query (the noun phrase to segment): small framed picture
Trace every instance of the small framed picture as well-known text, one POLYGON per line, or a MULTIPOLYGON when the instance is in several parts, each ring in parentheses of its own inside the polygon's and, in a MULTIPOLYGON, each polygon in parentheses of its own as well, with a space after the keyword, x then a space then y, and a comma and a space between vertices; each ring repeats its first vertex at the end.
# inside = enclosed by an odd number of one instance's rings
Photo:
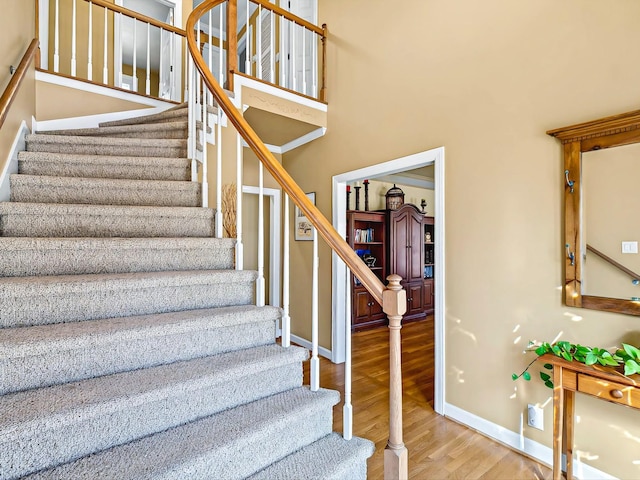
MULTIPOLYGON (((309 241, 313 240, 313 227, 312 225, 302 211, 296 206, 295 209, 295 240, 300 241, 309 241)), ((315 206, 315 191, 310 193, 306 193, 306 195, 311 201, 315 206)))

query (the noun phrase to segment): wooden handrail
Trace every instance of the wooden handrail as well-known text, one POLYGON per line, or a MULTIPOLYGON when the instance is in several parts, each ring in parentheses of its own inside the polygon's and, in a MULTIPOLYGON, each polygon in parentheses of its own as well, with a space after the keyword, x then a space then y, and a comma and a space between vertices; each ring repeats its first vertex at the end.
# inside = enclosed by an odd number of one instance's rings
POLYGON ((633 279, 640 280, 640 275, 634 272, 623 265, 619 263, 610 257, 591 246, 591 245, 587 244, 586 246, 588 251, 590 251, 598 256, 613 266, 617 268, 628 275, 633 279))
POLYGON ((137 12, 104 0, 85 0, 85 2, 106 8, 114 12, 119 13, 142 22, 147 23, 167 31, 175 33, 184 37, 186 34, 185 30, 157 20, 137 12))
POLYGON ((189 17, 186 26, 188 46, 196 66, 200 72, 206 85, 214 95, 219 105, 237 130, 269 172, 314 226, 319 234, 344 262, 348 265, 352 272, 378 303, 382 305, 382 294, 385 286, 349 246, 319 210, 307 197, 303 191, 275 158, 245 119, 235 107, 211 73, 200 53, 194 30, 197 20, 207 11, 227 0, 208 0, 196 7, 189 17))
POLYGON ((21 84, 30 65, 38 49, 39 43, 38 39, 34 37, 23 56, 17 69, 13 74, 5 90, 0 98, 0 129, 4 122, 21 84))

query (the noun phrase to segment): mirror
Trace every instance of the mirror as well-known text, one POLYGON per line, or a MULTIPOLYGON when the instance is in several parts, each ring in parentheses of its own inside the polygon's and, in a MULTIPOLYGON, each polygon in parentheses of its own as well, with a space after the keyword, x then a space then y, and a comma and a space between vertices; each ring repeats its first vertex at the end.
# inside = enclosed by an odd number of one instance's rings
POLYGON ((640 316, 640 253, 634 253, 640 240, 640 227, 636 217, 640 204, 637 180, 640 176, 640 110, 548 131, 550 135, 562 141, 564 162, 564 262, 565 268, 564 299, 567 306, 579 307, 640 316), (622 253, 623 248, 630 253, 622 253))
POLYGON ((581 251, 583 255, 582 295, 609 297, 629 300, 640 299, 640 253, 638 253, 638 242, 640 238, 640 223, 637 216, 640 211, 640 190, 637 183, 640 178, 640 143, 631 145, 582 153, 582 220, 581 224, 583 241, 581 251))

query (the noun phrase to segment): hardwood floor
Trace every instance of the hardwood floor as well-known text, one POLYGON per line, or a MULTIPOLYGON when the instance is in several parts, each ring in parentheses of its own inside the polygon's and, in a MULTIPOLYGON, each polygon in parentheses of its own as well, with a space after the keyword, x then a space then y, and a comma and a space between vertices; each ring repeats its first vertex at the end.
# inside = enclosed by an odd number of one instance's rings
MULTIPOLYGON (((433 380, 434 369, 433 316, 426 320, 407 324, 402 328, 404 441, 409 451, 409 479, 509 479, 551 479, 550 469, 476 432, 433 412, 433 380)), ((368 464, 368 479, 373 480, 383 479, 383 453, 388 437, 388 362, 388 328, 382 327, 377 329, 355 333, 352 338, 353 351, 352 387, 353 395, 354 435, 370 439, 376 443, 376 451, 368 464)), ((342 401, 334 409, 334 430, 342 433, 342 412, 344 397, 344 380, 343 365, 336 365, 321 357, 321 386, 338 390, 342 393, 342 401)), ((308 383, 308 361, 305 365, 305 383, 308 383)))

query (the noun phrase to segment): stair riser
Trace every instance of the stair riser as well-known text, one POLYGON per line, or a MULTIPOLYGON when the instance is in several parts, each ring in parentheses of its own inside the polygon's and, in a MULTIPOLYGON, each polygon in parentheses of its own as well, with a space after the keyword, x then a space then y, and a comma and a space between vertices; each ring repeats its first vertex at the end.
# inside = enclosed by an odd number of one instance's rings
POLYGON ((98 248, 68 249, 59 249, 55 251, 35 247, 31 250, 27 249, 18 251, 0 251, 0 277, 9 277, 92 274, 112 273, 147 272, 230 269, 234 266, 234 251, 231 247, 226 249, 216 248, 186 249, 172 248, 163 249, 153 248, 104 249, 98 248))
POLYGON ((0 292, 0 328, 20 326, 38 325, 160 313, 176 311, 250 304, 254 297, 254 283, 164 285, 137 287, 129 282, 122 282, 122 285, 104 286, 100 284, 73 288, 62 292, 55 286, 46 285, 15 289, 7 288, 0 292))
POLYGON ((35 143, 29 142, 27 145, 27 151, 34 152, 66 153, 73 154, 124 156, 153 157, 169 157, 184 158, 188 155, 186 145, 183 147, 161 147, 126 145, 107 145, 77 144, 71 145, 59 143, 35 143))
POLYGON ((100 127, 122 126, 129 125, 135 125, 154 124, 178 121, 182 119, 186 119, 188 115, 188 111, 185 107, 181 109, 171 110, 158 114, 119 120, 99 123, 100 127))
POLYGON ((165 139, 184 139, 188 137, 188 130, 184 129, 168 129, 166 130, 151 131, 149 132, 141 131, 123 132, 107 134, 107 133, 101 134, 114 138, 139 138, 156 139, 160 138, 165 139))
MULTIPOLYGON (((180 425, 221 411, 239 404, 247 403, 301 385, 302 379, 302 366, 298 363, 287 365, 237 378, 231 382, 204 386, 196 390, 182 387, 167 390, 161 398, 150 401, 145 399, 123 398, 117 406, 112 404, 96 407, 87 411, 72 411, 48 424, 49 419, 30 425, 21 432, 20 438, 12 438, 9 444, 0 445, 0 478, 12 478, 75 459, 79 457, 180 425)), ((206 478, 224 478, 214 474, 206 478)), ((210 432, 221 436, 225 432, 210 432)))
MULTIPOLYGON (((186 478, 193 480, 209 480, 213 478, 229 480, 242 480, 276 461, 321 438, 330 433, 332 429, 332 408, 327 408, 317 411, 295 411, 296 406, 292 405, 291 416, 265 428, 260 428, 253 431, 250 444, 242 441, 214 451, 210 451, 198 461, 181 465, 162 477, 171 480, 182 480, 186 478)), ((224 431, 218 433, 224 436, 224 431)), ((320 472, 323 467, 319 466, 320 472)))
POLYGON ((184 168, 173 168, 161 165, 148 164, 122 167, 106 164, 102 165, 69 163, 60 162, 56 163, 32 161, 18 161, 19 172, 25 174, 51 176, 58 175, 68 177, 99 178, 151 180, 176 181, 187 181, 191 179, 190 162, 185 161, 184 168))
MULTIPOLYGON (((21 175, 11 175, 11 201, 17 202, 34 203, 88 204, 101 205, 165 206, 195 207, 202 205, 200 190, 200 185, 195 182, 186 182, 180 185, 180 189, 174 188, 161 188, 157 189, 152 186, 146 188, 122 187, 112 181, 96 182, 86 186, 83 180, 58 182, 58 184, 45 185, 41 182, 21 179, 21 175), (94 183, 100 183, 100 189, 94 183)), ((38 179, 42 177, 34 177, 38 179)))
POLYGON ((8 213, 0 216, 0 235, 4 236, 25 237, 132 237, 136 238, 147 237, 214 237, 214 226, 212 220, 208 218, 204 218, 149 216, 96 215, 87 214, 74 216, 65 214, 35 215, 28 215, 8 213))
POLYGON ((211 329, 166 336, 157 336, 141 339, 120 342, 116 344, 96 339, 85 347, 72 350, 61 350, 37 356, 10 358, 0 362, 0 396, 8 393, 77 381, 89 378, 207 356, 274 343, 275 321, 264 321, 211 329))
MULTIPOLYGON (((124 445, 114 457, 100 453, 93 457, 79 460, 50 471, 30 476, 29 480, 50 480, 64 478, 94 478, 98 472, 109 472, 109 478, 181 480, 213 479, 238 480, 243 479, 306 445, 326 436, 332 429, 332 404, 321 400, 300 405, 292 404, 290 413, 278 412, 272 416, 268 422, 261 421, 246 426, 247 420, 239 421, 243 434, 239 435, 238 427, 223 420, 229 412, 222 412, 219 416, 205 418, 195 424, 177 428, 175 435, 182 440, 175 449, 167 448, 160 459, 149 462, 141 461, 129 462, 125 460, 141 454, 156 459, 160 451, 161 442, 174 432, 164 432, 157 438, 146 438, 132 444, 124 445)), ((317 471, 323 471, 320 464, 317 471)))

